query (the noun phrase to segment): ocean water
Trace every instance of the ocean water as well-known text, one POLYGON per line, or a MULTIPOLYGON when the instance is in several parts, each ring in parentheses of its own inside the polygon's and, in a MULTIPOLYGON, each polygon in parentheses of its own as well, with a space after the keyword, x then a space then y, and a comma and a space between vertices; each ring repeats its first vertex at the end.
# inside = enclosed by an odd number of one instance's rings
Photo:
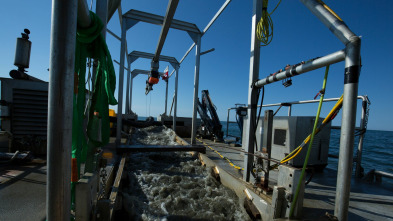
MULTIPOLYGON (((388 131, 368 130, 365 134, 363 142, 362 161, 362 165, 365 174, 373 169, 391 173, 393 173, 393 131, 388 131)), ((331 132, 329 154, 339 155, 340 135, 340 130, 333 130, 332 128, 331 132)), ((240 137, 240 130, 235 122, 228 125, 229 127, 228 134, 240 137)), ((329 157, 328 164, 328 168, 337 169, 338 159, 329 157)), ((354 154, 356 158, 359 139, 359 137, 355 137, 354 154)), ((226 134, 226 130, 227 126, 226 122, 222 122, 224 134, 226 134)), ((353 172, 355 171, 356 163, 353 167, 353 172)))

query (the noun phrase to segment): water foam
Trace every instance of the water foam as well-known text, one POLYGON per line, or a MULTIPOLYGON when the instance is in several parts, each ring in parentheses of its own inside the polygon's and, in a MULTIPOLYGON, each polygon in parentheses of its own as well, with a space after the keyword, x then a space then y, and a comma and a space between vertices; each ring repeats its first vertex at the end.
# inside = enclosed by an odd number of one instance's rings
MULTIPOLYGON (((123 204, 131 219, 138 220, 248 220, 249 218, 239 204, 239 200, 233 191, 223 186, 211 176, 209 168, 204 168, 196 157, 188 153, 180 152, 172 153, 135 153, 131 155, 127 165, 128 179, 128 185, 123 188, 123 204)), ((174 138, 175 135, 172 130, 161 127, 150 127, 143 129, 138 129, 133 132, 133 144, 171 145, 175 145, 174 138)))

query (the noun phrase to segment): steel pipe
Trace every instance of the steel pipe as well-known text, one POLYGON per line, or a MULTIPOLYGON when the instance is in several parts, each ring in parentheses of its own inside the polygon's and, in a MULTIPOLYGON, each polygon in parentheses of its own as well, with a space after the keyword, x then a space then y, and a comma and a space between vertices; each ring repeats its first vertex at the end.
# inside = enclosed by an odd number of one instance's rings
POLYGON ((130 87, 129 96, 129 100, 130 98, 129 103, 130 112, 132 113, 132 104, 133 88, 133 80, 136 75, 132 74, 131 75, 130 87))
POLYGON ((170 0, 169 4, 168 5, 166 13, 162 27, 159 39, 155 53, 155 54, 152 60, 154 61, 152 62, 157 62, 159 61, 159 57, 160 55, 167 36, 168 32, 174 16, 179 0, 170 0))
POLYGON ((166 116, 167 112, 167 108, 168 94, 168 78, 166 81, 166 85, 165 100, 165 109, 164 113, 166 116))
POLYGON ((118 94, 118 108, 117 119, 116 140, 116 145, 120 145, 121 141, 122 121, 122 113, 123 95, 124 75, 124 66, 126 51, 126 22, 122 22, 121 42, 120 59, 119 81, 118 94))
MULTIPOLYGON (((363 143, 365 133, 361 132, 362 133, 359 137, 358 149, 357 154, 356 169, 355 171, 356 177, 361 178, 363 175, 361 164, 362 159, 362 155, 363 143)), ((361 131, 366 130, 366 121, 369 120, 365 118, 369 116, 366 116, 369 103, 368 97, 366 96, 361 96, 362 98, 362 110, 360 124, 360 129, 361 131)))
POLYGON ((193 104, 193 109, 192 126, 191 143, 192 145, 196 144, 196 134, 197 112, 198 99, 199 76, 200 60, 201 40, 201 36, 200 34, 197 38, 196 55, 195 70, 194 81, 194 85, 193 104))
MULTIPOLYGON (((251 39, 250 60, 249 81, 249 85, 251 85, 257 80, 259 75, 260 57, 260 43, 256 37, 256 33, 257 25, 262 15, 262 0, 253 0, 253 11, 252 22, 251 39)), ((257 94, 257 91, 255 87, 248 87, 248 106, 253 108, 249 108, 247 112, 248 116, 244 129, 246 130, 245 141, 243 145, 243 149, 248 152, 252 154, 254 153, 254 145, 255 129, 257 125, 255 125, 256 119, 257 94)), ((250 181, 250 176, 253 163, 253 155, 247 155, 244 159, 244 167, 243 180, 250 181)))
POLYGON ((175 82, 175 88, 173 100, 174 107, 173 124, 173 131, 177 132, 176 131, 176 121, 177 113, 177 109, 178 87, 179 68, 179 67, 178 65, 176 69, 175 82))
POLYGON ((90 26, 91 22, 90 14, 87 2, 85 1, 87 0, 78 0, 78 5, 77 18, 78 26, 83 27, 81 28, 86 28, 90 26))
POLYGON ((71 158, 72 136, 73 102, 75 50, 78 7, 78 0, 72 0, 67 1, 57 0, 53 0, 52 5, 51 28, 49 78, 49 83, 47 141, 47 172, 46 219, 51 221, 54 220, 60 220, 69 221, 71 210, 71 187, 70 183, 71 177, 71 158))
POLYGON ((335 203, 335 210, 334 215, 340 220, 346 221, 348 217, 348 213, 350 190, 352 170, 353 150, 355 126, 356 114, 356 99, 358 91, 358 85, 360 70, 360 38, 353 33, 338 16, 329 11, 327 7, 318 0, 300 0, 324 25, 328 27, 331 32, 346 46, 345 52, 346 56, 345 61, 344 88, 343 108, 342 119, 339 159, 335 203))
POLYGON ((97 0, 96 5, 96 13, 97 15, 101 20, 103 24, 102 35, 105 40, 106 36, 107 22, 108 18, 108 0, 97 0))
POLYGON ((268 77, 264 79, 258 80, 253 86, 257 87, 261 87, 268 84, 301 74, 332 64, 340 62, 344 60, 345 58, 345 50, 341 50, 325 56, 314 60, 310 62, 300 65, 294 68, 289 69, 268 77))
POLYGON ((340 141, 340 146, 338 168, 335 204, 335 215, 340 220, 346 221, 348 217, 348 212, 350 192, 353 161, 354 138, 356 115, 356 110, 357 102, 356 98, 358 93, 358 85, 360 70, 360 38, 353 36, 350 43, 347 43, 345 64, 344 87, 343 107, 342 116, 342 121, 340 141))
POLYGON ((382 171, 374 171, 374 174, 377 175, 392 179, 393 179, 393 174, 382 171))
POLYGON ((316 0, 299 0, 328 28, 344 45, 346 45, 350 42, 352 37, 356 35, 347 27, 347 26, 337 15, 337 17, 333 14, 323 5, 322 5, 320 1, 316 0))
POLYGON ((127 64, 128 62, 127 75, 126 92, 126 96, 125 113, 128 114, 130 113, 130 106, 129 102, 130 98, 130 83, 131 77, 130 64, 128 61, 127 64))

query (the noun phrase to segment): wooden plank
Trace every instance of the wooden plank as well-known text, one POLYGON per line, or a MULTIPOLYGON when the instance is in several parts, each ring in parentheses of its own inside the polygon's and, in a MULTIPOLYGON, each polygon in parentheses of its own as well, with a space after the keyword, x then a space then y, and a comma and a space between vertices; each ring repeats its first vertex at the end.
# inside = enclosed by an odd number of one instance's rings
POLYGON ((122 158, 119 165, 118 171, 116 176, 115 181, 112 188, 112 191, 109 198, 111 204, 110 207, 110 220, 113 220, 113 213, 115 206, 117 195, 119 191, 119 189, 120 183, 124 168, 127 156, 127 154, 123 154, 122 158))

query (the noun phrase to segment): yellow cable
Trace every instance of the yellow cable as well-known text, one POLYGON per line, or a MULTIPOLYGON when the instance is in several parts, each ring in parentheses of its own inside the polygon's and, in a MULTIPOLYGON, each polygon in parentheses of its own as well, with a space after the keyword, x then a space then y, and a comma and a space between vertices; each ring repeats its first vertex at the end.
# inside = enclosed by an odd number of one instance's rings
MULTIPOLYGON (((290 153, 279 162, 281 163, 283 163, 287 162, 297 156, 301 151, 303 146, 301 145, 305 145, 310 141, 311 137, 311 134, 307 136, 307 137, 300 146, 299 146, 290 153)), ((343 96, 342 94, 339 100, 338 100, 332 109, 324 120, 323 119, 322 125, 324 124, 331 119, 332 115, 336 113, 342 106, 343 100, 343 96)), ((316 134, 321 130, 319 126, 316 130, 316 134)))
POLYGON ((303 147, 299 146, 300 147, 296 153, 297 154, 295 154, 289 158, 284 160, 281 160, 280 163, 284 163, 288 161, 289 161, 294 158, 301 152, 302 148, 303 147))
POLYGON ((341 21, 343 21, 332 9, 321 0, 318 0, 325 8, 327 10, 331 13, 338 19, 341 21))
POLYGON ((240 170, 244 170, 245 169, 234 164, 226 157, 225 157, 222 155, 217 151, 211 147, 201 140, 197 138, 196 138, 198 141, 202 143, 209 148, 214 152, 218 154, 221 158, 227 161, 230 165, 236 169, 240 170))
POLYGON ((272 41, 273 37, 273 22, 271 18, 271 16, 273 13, 277 8, 281 2, 281 0, 278 3, 271 13, 267 13, 268 1, 270 0, 263 0, 262 5, 262 13, 261 18, 257 25, 256 35, 257 39, 261 42, 261 46, 267 46, 272 41))

